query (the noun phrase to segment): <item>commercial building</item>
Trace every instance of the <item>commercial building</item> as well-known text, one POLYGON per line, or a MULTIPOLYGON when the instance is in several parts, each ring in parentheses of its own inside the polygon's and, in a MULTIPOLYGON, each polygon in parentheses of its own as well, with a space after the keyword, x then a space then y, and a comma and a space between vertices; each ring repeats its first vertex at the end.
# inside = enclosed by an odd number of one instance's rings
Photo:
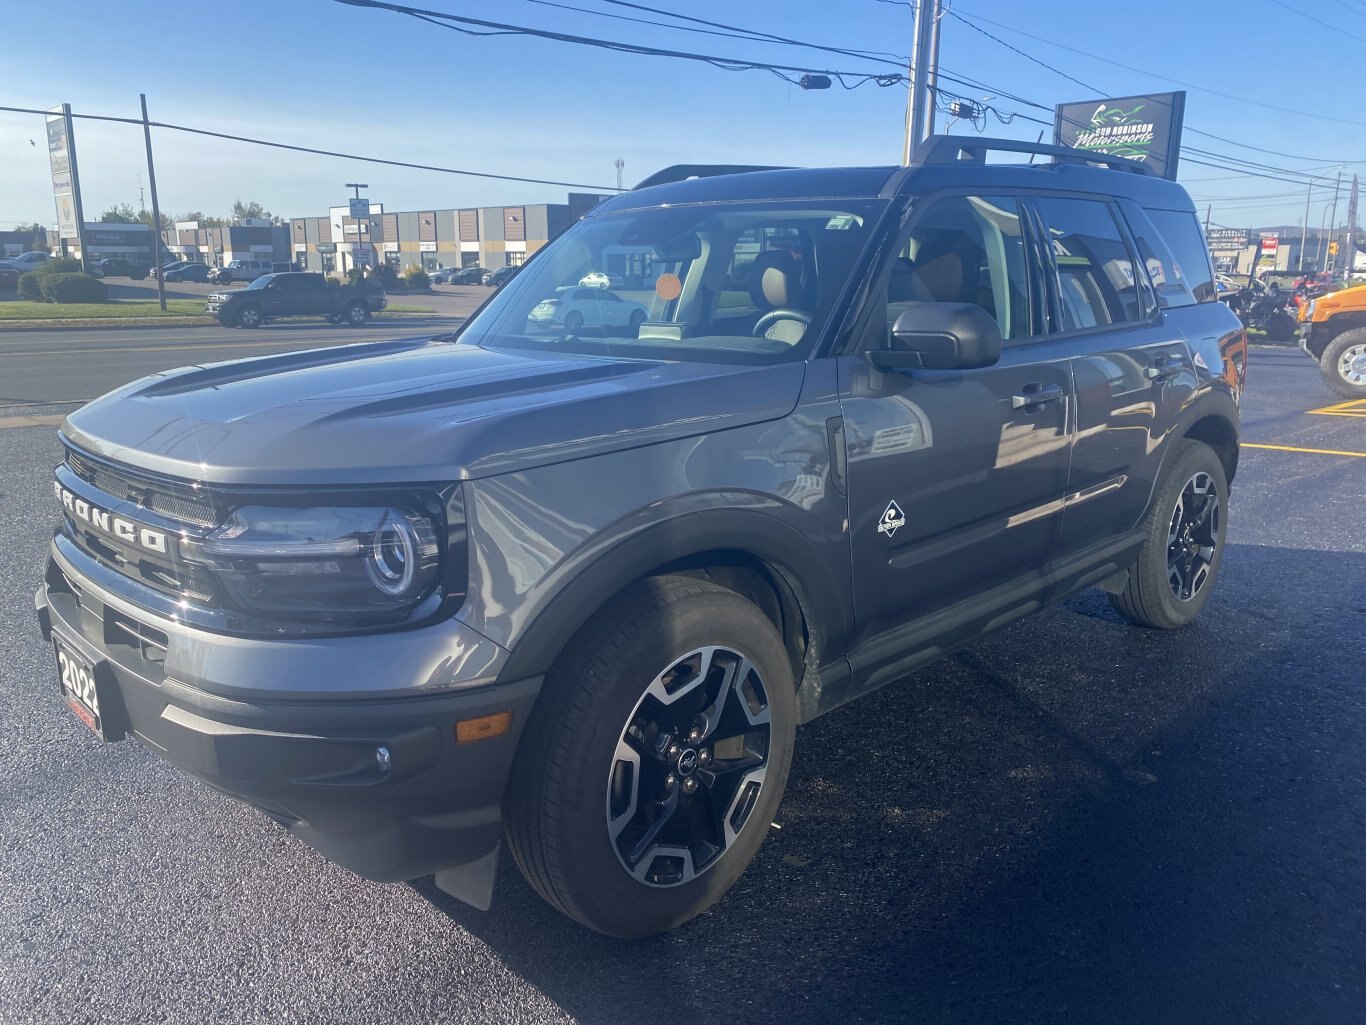
POLYGON ((176 222, 171 230, 163 232, 167 260, 184 260, 204 263, 213 266, 223 266, 235 260, 263 260, 273 262, 288 262, 292 260, 289 229, 259 219, 222 227, 201 227, 198 221, 176 222))
POLYGON ((508 265, 519 265, 561 230, 608 197, 589 193, 569 193, 567 203, 475 208, 458 208, 389 212, 378 202, 369 203, 369 219, 353 220, 347 207, 333 207, 327 216, 297 218, 290 221, 291 259, 311 271, 344 273, 357 264, 387 263, 400 273, 414 265, 429 271, 444 267, 480 266, 492 270, 508 265))
POLYGON ((98 260, 117 257, 125 259, 134 265, 151 267, 154 259, 154 234, 149 224, 133 223, 86 222, 83 226, 83 235, 86 251, 82 252, 80 239, 74 237, 64 240, 68 256, 84 261, 87 265, 98 260))
POLYGON ((40 233, 31 231, 0 231, 0 259, 9 259, 39 248, 54 249, 48 240, 50 234, 45 231, 40 233))

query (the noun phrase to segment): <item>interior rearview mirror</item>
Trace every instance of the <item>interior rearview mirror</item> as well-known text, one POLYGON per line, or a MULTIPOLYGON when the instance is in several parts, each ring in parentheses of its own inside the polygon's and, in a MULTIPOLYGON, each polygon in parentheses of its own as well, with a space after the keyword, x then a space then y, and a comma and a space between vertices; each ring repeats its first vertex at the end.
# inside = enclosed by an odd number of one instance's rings
POLYGON ((879 369, 973 369, 991 366, 999 361, 1002 348, 1002 335, 997 321, 981 307, 970 303, 920 302, 899 315, 892 328, 888 348, 871 350, 866 353, 867 362, 879 369))

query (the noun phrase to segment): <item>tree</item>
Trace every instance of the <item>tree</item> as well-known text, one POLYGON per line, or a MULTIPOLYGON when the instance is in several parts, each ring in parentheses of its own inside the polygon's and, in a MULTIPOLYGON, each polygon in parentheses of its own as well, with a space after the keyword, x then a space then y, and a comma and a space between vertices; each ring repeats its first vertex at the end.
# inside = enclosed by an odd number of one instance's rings
POLYGON ((228 220, 222 217, 206 214, 201 211, 188 211, 173 218, 173 222, 197 222, 201 229, 214 228, 220 228, 228 225, 228 220))
POLYGON ((96 220, 102 223, 136 223, 140 220, 137 213, 129 203, 122 203, 111 207, 103 211, 96 220))
POLYGON ((232 210, 232 220, 236 223, 240 223, 246 220, 257 219, 273 220, 271 213, 256 201, 244 202, 239 199, 234 202, 232 210))
POLYGON ((49 249, 47 238, 47 230, 45 226, 38 222, 16 224, 15 231, 33 236, 31 249, 46 251, 49 249))

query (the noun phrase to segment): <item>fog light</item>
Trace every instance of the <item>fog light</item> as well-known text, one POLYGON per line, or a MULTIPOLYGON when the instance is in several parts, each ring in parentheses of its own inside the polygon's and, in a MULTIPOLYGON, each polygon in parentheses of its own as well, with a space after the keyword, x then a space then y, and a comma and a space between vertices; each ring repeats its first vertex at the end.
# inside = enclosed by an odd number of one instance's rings
POLYGON ((496 737, 506 734, 510 728, 512 713, 508 710, 484 716, 460 721, 456 723, 455 731, 457 742, 466 743, 496 737))

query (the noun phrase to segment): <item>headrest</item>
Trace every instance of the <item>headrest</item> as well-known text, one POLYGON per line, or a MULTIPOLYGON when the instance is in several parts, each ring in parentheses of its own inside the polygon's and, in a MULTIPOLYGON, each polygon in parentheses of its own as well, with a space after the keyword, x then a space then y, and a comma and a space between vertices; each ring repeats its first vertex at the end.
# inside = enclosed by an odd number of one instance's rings
POLYGON ((749 273, 749 287, 752 303, 761 308, 789 308, 802 306, 802 292, 798 262, 790 253, 778 250, 771 250, 759 254, 751 265, 749 273))

